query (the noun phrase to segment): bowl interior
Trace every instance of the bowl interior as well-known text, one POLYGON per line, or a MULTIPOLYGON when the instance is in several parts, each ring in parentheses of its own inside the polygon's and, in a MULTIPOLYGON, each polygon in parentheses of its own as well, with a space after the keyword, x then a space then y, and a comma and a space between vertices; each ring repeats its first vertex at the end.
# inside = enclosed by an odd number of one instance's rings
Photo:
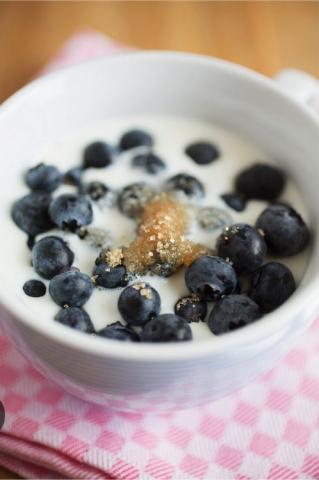
MULTIPOLYGON (((64 335, 64 328, 54 322, 49 326, 41 325, 21 303, 16 293, 17 289, 14 272, 19 268, 19 259, 14 255, 15 246, 12 233, 16 228, 10 218, 10 207, 16 197, 15 190, 16 180, 23 170, 58 140, 110 117, 142 113, 183 115, 213 122, 232 130, 251 140, 277 161, 294 179, 303 193, 310 215, 314 236, 311 260, 306 274, 296 294, 278 311, 260 322, 245 329, 245 336, 253 336, 258 330, 261 335, 279 327, 279 315, 284 323, 299 302, 315 292, 316 273, 319 269, 319 258, 317 228, 319 224, 318 193, 319 164, 318 160, 319 144, 318 126, 315 116, 278 91, 271 81, 245 69, 223 62, 193 55, 151 52, 122 55, 109 59, 102 59, 65 70, 34 82, 7 101, 0 110, 0 156, 2 163, 0 194, 0 217, 2 228, 0 239, 1 260, 0 265, 1 301, 22 320, 47 335, 55 335, 61 342, 64 335)), ((243 338, 243 333, 238 331, 225 336, 220 343, 228 342, 230 338, 243 338)), ((84 344, 83 335, 76 333, 72 340, 84 344)), ((195 345, 179 345, 178 348, 201 349, 195 345)), ((84 341, 98 343, 100 339, 89 338, 84 341)), ((171 348, 160 344, 157 348, 171 348)))

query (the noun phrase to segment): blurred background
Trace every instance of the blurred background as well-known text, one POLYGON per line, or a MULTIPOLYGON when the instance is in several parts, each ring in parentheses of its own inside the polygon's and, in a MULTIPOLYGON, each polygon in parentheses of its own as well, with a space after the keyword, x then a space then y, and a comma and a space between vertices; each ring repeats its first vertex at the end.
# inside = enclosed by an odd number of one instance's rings
POLYGON ((107 34, 114 39, 142 49, 165 49, 182 50, 216 56, 242 64, 268 75, 272 75, 285 67, 293 67, 303 69, 319 77, 319 1, 249 1, 245 2, 217 1, 175 1, 150 1, 138 2, 133 1, 77 2, 12 2, 0 1, 0 102, 24 84, 50 59, 65 40, 71 35, 83 29, 91 28, 107 34))

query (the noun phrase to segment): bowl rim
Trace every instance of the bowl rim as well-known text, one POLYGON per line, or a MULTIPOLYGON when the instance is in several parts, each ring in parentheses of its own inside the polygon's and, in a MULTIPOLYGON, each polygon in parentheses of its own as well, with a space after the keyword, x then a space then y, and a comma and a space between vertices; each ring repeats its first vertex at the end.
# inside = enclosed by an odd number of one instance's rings
MULTIPOLYGON (((53 321, 50 326, 37 322, 31 312, 25 310, 4 288, 0 288, 0 301, 6 310, 25 326, 55 342, 75 350, 106 358, 112 357, 121 360, 162 362, 181 361, 188 359, 199 358, 218 353, 226 352, 235 347, 242 348, 255 345, 258 341, 265 340, 285 328, 291 319, 305 305, 309 306, 314 300, 319 290, 319 272, 316 272, 309 285, 301 290, 297 289, 296 294, 278 309, 259 321, 240 329, 215 338, 211 338, 198 342, 192 342, 145 344, 125 342, 125 349, 122 342, 102 338, 95 335, 89 335, 73 330, 67 336, 65 327, 53 321)), ((264 90, 266 95, 270 93, 277 96, 278 101, 289 103, 295 110, 296 115, 301 115, 312 121, 319 129, 319 117, 306 105, 300 103, 278 88, 273 80, 246 67, 224 60, 198 54, 156 50, 122 53, 112 56, 101 57, 55 71, 34 80, 19 90, 6 100, 0 107, 0 117, 6 114, 7 110, 15 107, 23 97, 29 95, 40 86, 71 75, 78 74, 92 67, 98 68, 106 63, 109 69, 113 63, 132 61, 166 61, 188 63, 195 67, 199 65, 209 68, 213 67, 230 73, 235 77, 244 77, 251 82, 258 83, 264 90)))

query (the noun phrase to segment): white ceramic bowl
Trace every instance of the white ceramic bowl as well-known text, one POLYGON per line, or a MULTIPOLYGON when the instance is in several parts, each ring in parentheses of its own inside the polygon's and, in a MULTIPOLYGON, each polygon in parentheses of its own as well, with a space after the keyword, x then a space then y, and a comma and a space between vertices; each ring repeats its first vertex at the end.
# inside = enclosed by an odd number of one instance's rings
POLYGON ((319 284, 319 247, 318 236, 319 122, 309 108, 292 99, 271 80, 246 69, 223 61, 187 54, 148 52, 121 55, 92 62, 67 69, 33 82, 9 99, 0 109, 1 207, 0 264, 1 302, 9 313, 8 318, 1 317, 3 328, 12 340, 41 372, 79 397, 122 410, 156 411, 188 407, 220 397, 242 386, 274 365, 298 338, 311 321, 318 302, 319 284), (252 139, 296 179, 310 211, 313 239, 310 265, 296 293, 279 309, 252 325, 213 340, 175 344, 125 344, 72 331, 56 323, 42 323, 23 305, 16 292, 20 286, 7 273, 9 268, 20 268, 10 244, 10 234, 15 227, 11 221, 9 212, 17 177, 21 172, 21 162, 30 164, 49 145, 68 134, 110 116, 149 112, 193 116, 220 124, 252 139))

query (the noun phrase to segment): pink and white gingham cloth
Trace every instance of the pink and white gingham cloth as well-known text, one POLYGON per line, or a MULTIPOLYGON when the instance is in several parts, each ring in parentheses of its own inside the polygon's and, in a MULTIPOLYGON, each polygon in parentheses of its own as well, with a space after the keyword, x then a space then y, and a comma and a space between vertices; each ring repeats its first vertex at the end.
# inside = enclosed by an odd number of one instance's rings
MULTIPOLYGON (((297 345, 276 368, 238 393, 213 403, 190 410, 158 416, 117 413, 79 400, 69 395, 37 373, 12 345, 0 334, 0 398, 6 409, 6 422, 0 434, 0 464, 27 478, 66 478, 146 480, 195 479, 277 480, 319 479, 319 317, 297 345)), ((101 35, 90 31, 74 36, 47 70, 96 56, 119 52, 124 49, 101 35)))

